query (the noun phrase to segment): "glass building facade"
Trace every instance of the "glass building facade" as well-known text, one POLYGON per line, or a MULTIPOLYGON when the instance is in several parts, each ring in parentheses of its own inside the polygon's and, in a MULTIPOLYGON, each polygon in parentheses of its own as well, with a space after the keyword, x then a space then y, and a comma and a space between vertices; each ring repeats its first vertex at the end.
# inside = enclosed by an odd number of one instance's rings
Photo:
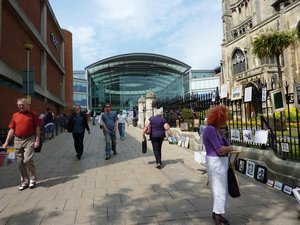
POLYGON ((88 82, 86 78, 86 75, 84 70, 73 71, 73 104, 81 106, 82 109, 88 109, 88 82))
POLYGON ((214 92, 218 87, 219 89, 220 83, 219 76, 215 75, 218 73, 217 70, 190 70, 189 73, 184 76, 184 81, 185 99, 189 99, 191 95, 199 95, 206 94, 214 92))
POLYGON ((86 67, 87 76, 91 86, 89 90, 89 99, 91 108, 95 108, 99 109, 107 102, 111 103, 114 107, 130 108, 137 106, 139 98, 146 95, 147 91, 151 89, 154 93, 157 101, 172 99, 178 96, 183 96, 184 92, 183 81, 183 76, 190 70, 190 66, 172 58, 156 54, 140 53, 133 53, 131 54, 120 55, 103 60, 86 67))

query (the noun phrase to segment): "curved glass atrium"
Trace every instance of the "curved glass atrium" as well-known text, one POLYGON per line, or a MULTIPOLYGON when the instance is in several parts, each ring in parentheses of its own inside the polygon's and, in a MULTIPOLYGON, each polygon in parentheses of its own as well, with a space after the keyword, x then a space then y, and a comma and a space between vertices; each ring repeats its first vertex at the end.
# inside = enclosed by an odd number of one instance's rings
POLYGON ((191 67, 184 63, 169 57, 161 55, 144 53, 133 53, 129 54, 119 55, 99 61, 87 67, 86 70, 90 86, 89 88, 90 104, 91 107, 100 109, 106 102, 110 102, 114 107, 131 108, 137 106, 139 98, 146 95, 147 91, 151 89, 154 93, 157 101, 175 98, 177 96, 182 96, 184 92, 183 87, 183 75, 187 73, 191 67))

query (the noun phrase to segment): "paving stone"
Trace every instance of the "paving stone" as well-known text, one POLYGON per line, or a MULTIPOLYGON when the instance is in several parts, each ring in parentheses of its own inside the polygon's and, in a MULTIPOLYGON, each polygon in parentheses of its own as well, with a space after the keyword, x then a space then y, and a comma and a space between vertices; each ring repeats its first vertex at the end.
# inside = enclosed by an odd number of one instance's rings
MULTIPOLYGON (((43 152, 35 155, 35 163, 38 175, 38 186, 34 189, 27 189, 21 192, 17 190, 19 183, 19 172, 16 163, 0 168, 0 224, 11 225, 36 225, 111 225, 146 224, 150 225, 185 224, 214 224, 211 217, 213 200, 211 191, 207 183, 207 174, 203 173, 206 167, 194 161, 194 152, 189 149, 169 144, 165 140, 162 149, 163 169, 155 169, 155 163, 150 141, 148 142, 149 148, 146 154, 141 153, 141 129, 133 126, 126 127, 126 139, 122 142, 118 140, 117 147, 118 154, 109 160, 104 160, 104 151, 105 141, 97 126, 91 126, 92 134, 85 136, 84 144, 85 148, 83 158, 79 161, 76 157, 71 134, 63 133, 51 140, 46 142, 43 148, 43 152)), ((272 225, 290 225, 299 224, 299 205, 294 198, 244 175, 237 173, 239 179, 242 196, 236 199, 228 198, 225 216, 234 225, 248 224, 255 225, 263 224, 272 225)))

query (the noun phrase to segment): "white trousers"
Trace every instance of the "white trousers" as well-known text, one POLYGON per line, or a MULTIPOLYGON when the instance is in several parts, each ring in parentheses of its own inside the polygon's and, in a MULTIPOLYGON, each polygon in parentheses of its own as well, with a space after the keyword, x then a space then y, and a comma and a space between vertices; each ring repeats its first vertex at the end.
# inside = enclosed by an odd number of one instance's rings
POLYGON ((225 212, 225 206, 227 198, 228 188, 227 178, 228 162, 228 157, 218 157, 206 156, 206 163, 208 178, 210 186, 213 196, 213 211, 217 214, 224 214, 225 212))

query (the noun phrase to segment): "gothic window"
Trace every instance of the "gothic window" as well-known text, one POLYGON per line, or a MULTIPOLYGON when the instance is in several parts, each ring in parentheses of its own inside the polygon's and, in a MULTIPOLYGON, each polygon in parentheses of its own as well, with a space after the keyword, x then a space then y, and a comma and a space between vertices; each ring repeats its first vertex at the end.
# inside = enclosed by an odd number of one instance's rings
POLYGON ((233 74, 235 75, 242 72, 246 70, 245 57, 244 53, 241 50, 237 49, 234 53, 232 59, 233 74))

